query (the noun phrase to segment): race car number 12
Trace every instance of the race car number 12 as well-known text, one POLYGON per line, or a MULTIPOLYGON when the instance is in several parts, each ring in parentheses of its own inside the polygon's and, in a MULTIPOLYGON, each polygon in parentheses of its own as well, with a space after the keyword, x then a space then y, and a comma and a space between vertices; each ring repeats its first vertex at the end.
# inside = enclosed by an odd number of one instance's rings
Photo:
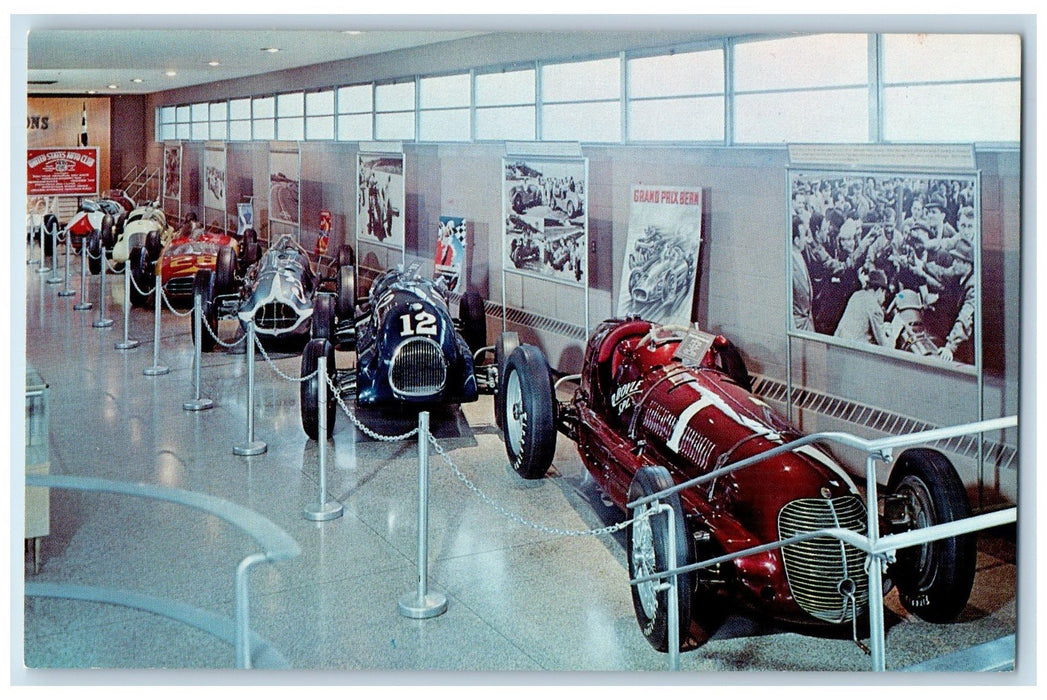
POLYGON ((409 314, 404 314, 400 316, 402 336, 419 335, 437 336, 436 316, 423 310, 413 315, 409 314))

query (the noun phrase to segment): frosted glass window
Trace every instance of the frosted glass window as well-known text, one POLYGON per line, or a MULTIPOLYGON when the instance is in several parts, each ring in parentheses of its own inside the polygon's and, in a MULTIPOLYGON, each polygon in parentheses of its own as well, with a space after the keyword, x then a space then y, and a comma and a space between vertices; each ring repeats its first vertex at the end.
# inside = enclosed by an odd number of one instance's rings
POLYGON ((191 120, 195 122, 207 121, 209 117, 209 103, 198 103, 191 106, 191 120))
POLYGON ((719 96, 641 100, 630 102, 628 107, 629 125, 629 141, 724 141, 724 98, 719 96))
POLYGON ((183 105, 176 108, 176 121, 182 123, 186 123, 190 121, 190 109, 189 105, 183 105))
POLYGON ((213 140, 225 140, 227 137, 227 123, 224 121, 212 121, 210 124, 209 138, 213 140))
POLYGON ((295 141, 305 139, 304 128, 304 117, 286 117, 277 120, 277 139, 282 140, 295 141))
POLYGON ((425 141, 467 141, 471 139, 470 128, 469 109, 449 109, 422 111, 419 116, 419 139, 425 141))
POLYGON ((736 143, 760 143, 815 142, 838 143, 867 142, 869 135, 867 89, 800 91, 786 93, 762 93, 736 96, 734 134, 736 143))
POLYGON ((951 34, 930 34, 908 35, 889 34, 883 36, 883 75, 886 83, 913 82, 938 82, 948 80, 981 80, 1019 77, 1021 73, 1021 44, 1019 35, 951 34))
POLYGON ((910 86, 886 89, 884 96, 884 138, 889 141, 944 142, 948 143, 978 141, 1020 141, 1021 94, 1019 82, 987 83, 910 86))
POLYGON ((209 117, 212 122, 225 120, 227 115, 227 102, 214 102, 209 105, 209 117))
POLYGON ((162 107, 160 111, 160 116, 161 122, 166 124, 176 122, 176 107, 162 107))
POLYGON ((394 112, 392 113, 380 113, 376 115, 375 138, 381 140, 414 140, 414 112, 394 112))
POLYGON ((367 112, 373 111, 373 96, 371 84, 350 86, 338 88, 338 107, 339 113, 367 112))
POLYGON ((627 60, 629 98, 650 97, 661 97, 706 94, 722 94, 724 90, 724 62, 722 49, 638 58, 627 60))
POLYGON ((275 139, 275 123, 273 119, 259 119, 253 121, 252 137, 256 140, 271 140, 275 139))
POLYGON ((420 107, 424 109, 446 107, 468 107, 470 103, 470 77, 468 73, 446 76, 423 78, 419 81, 419 95, 420 107))
POLYGON ((305 96, 305 112, 307 116, 322 115, 330 115, 334 113, 334 91, 323 91, 325 92, 307 93, 305 96))
POLYGON ((251 139, 251 122, 246 120, 237 120, 229 122, 229 139, 245 141, 251 139))
POLYGON ((275 100, 270 96, 265 98, 255 98, 252 102, 252 116, 256 119, 273 117, 275 114, 275 100))
POLYGON ((621 116, 618 102, 585 103, 544 105, 542 113, 543 141, 557 141, 616 142, 621 140, 621 116))
POLYGON ((865 34, 822 34, 818 35, 737 43, 734 48, 734 89, 739 92, 837 86, 864 84, 868 83, 869 37, 865 34))
POLYGON ((535 140, 535 108, 531 106, 520 106, 518 107, 505 107, 477 108, 475 135, 478 140, 535 140))
POLYGON ((620 97, 621 83, 621 63, 617 57, 599 60, 546 65, 542 66, 542 98, 544 102, 580 101, 604 99, 616 99, 620 97))
POLYGON ((229 101, 229 115, 230 119, 249 119, 251 116, 251 99, 237 99, 229 101))
POLYGON ((161 131, 160 140, 163 141, 177 139, 177 132, 175 124, 165 124, 161 126, 161 131))
POLYGON ((182 140, 189 140, 191 137, 190 123, 178 123, 176 130, 176 138, 182 140))
POLYGON ((209 131, 209 123, 205 121, 206 122, 193 122, 191 130, 191 140, 204 141, 208 139, 209 131))
POLYGON ((495 73, 477 74, 475 80, 476 106, 493 106, 506 105, 533 104, 536 98, 535 85, 535 71, 531 69, 495 73))
POLYGON ((371 140, 374 138, 373 131, 372 114, 361 114, 339 115, 337 122, 337 138, 342 141, 371 140))
POLYGON ((309 140, 330 140, 334 138, 334 116, 311 116, 306 118, 306 132, 305 137, 309 140))
POLYGON ((277 117, 298 117, 304 115, 304 97, 303 93, 291 93, 289 94, 282 94, 277 96, 277 117))
POLYGON ((414 110, 415 82, 405 82, 401 83, 377 85, 375 91, 375 111, 384 112, 414 110))

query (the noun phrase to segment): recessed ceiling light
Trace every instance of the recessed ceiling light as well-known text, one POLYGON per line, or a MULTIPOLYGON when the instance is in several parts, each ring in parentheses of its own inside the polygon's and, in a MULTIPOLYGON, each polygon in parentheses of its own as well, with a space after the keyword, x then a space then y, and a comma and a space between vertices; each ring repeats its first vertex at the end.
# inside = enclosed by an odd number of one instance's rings
POLYGON ((280 51, 282 49, 275 47, 263 47, 260 51, 271 53, 276 53, 280 51))
POLYGON ((352 35, 359 35, 363 33, 362 31, 356 30, 343 30, 342 32, 343 34, 352 35))
POLYGON ((92 95, 97 93, 97 91, 95 90, 89 90, 88 89, 87 94, 92 94, 92 95))
POLYGON ((219 66, 220 62, 216 60, 208 61, 208 65, 213 67, 215 66, 219 66))
POLYGON ((167 70, 166 72, 165 70, 165 75, 171 77, 177 75, 177 72, 173 70, 167 70))
POLYGON ((108 89, 117 89, 118 87, 118 85, 114 84, 110 84, 106 87, 108 87, 108 89))
POLYGON ((144 79, 140 78, 133 78, 132 81, 134 83, 142 83, 144 79))

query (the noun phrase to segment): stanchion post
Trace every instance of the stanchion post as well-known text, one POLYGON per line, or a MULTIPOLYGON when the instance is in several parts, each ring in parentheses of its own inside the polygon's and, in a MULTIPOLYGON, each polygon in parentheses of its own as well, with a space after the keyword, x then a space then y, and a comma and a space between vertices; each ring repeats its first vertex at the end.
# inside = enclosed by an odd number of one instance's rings
POLYGON ((43 235, 50 234, 52 246, 51 253, 51 268, 55 274, 46 280, 46 284, 57 284, 63 281, 58 275, 58 266, 56 261, 57 247, 57 226, 53 226, 50 232, 43 231, 41 235, 41 242, 43 242, 43 235))
POLYGON ((200 294, 194 294, 194 303, 193 321, 195 334, 193 384, 194 382, 195 395, 194 399, 183 403, 183 409, 189 411, 199 411, 213 408, 214 404, 211 399, 201 397, 202 336, 202 300, 200 294))
POLYGON ((336 501, 327 501, 326 469, 327 465, 326 455, 328 427, 327 422, 327 344, 324 342, 324 348, 318 359, 317 379, 318 393, 318 433, 317 437, 319 470, 319 496, 317 502, 305 507, 304 516, 307 520, 316 521, 328 521, 342 516, 344 510, 342 505, 336 501))
MULTIPOLYGON (((885 672, 885 636, 883 595, 870 593, 869 598, 869 624, 871 661, 874 672, 885 672)), ((883 591, 882 573, 883 555, 872 555, 869 560, 869 592, 883 591)), ((876 457, 873 453, 867 456, 866 472, 867 492, 867 503, 877 504, 876 457)), ((879 517, 875 507, 867 513, 867 535, 871 549, 875 550, 879 537, 879 517)))
POLYGON ((108 266, 105 256, 105 251, 103 247, 100 252, 101 260, 100 296, 99 317, 96 321, 92 323, 92 326, 98 328, 108 328, 114 325, 114 321, 106 317, 106 271, 108 266))
POLYGON ((81 277, 80 302, 74 305, 74 310, 82 311, 93 309, 93 304, 87 300, 86 287, 87 271, 86 260, 87 250, 86 241, 82 241, 81 246, 81 277))
MULTIPOLYGON (((670 671, 679 671, 680 655, 680 632, 678 574, 672 573, 668 582, 669 642, 668 646, 670 671)), ((663 504, 662 509, 667 519, 668 545, 668 559, 667 564, 670 571, 674 571, 678 566, 677 557, 676 528, 674 524, 675 513, 669 504, 663 504)))
POLYGON ((126 350, 134 348, 139 345, 139 341, 128 337, 129 331, 129 321, 130 305, 131 266, 128 261, 124 268, 124 290, 123 313, 123 339, 115 343, 115 349, 120 350, 126 350))
POLYGON ((65 258, 63 280, 63 289, 58 292, 58 296, 62 297, 66 297, 75 295, 76 291, 69 287, 69 261, 70 257, 71 239, 68 230, 66 233, 64 246, 65 252, 65 258))
POLYGON ((418 484, 418 549, 417 556, 418 580, 417 589, 402 596, 398 603, 398 609, 401 616, 413 619, 426 619, 442 615, 447 609, 447 597, 442 593, 428 589, 428 478, 429 462, 428 458, 429 424, 429 413, 424 411, 419 413, 418 434, 417 432, 419 469, 418 484))
POLYGON ((50 268, 45 266, 45 249, 44 236, 46 235, 42 223, 39 227, 35 227, 39 233, 40 255, 39 265, 37 271, 38 274, 42 274, 50 271, 50 268))
POLYGON ((233 447, 233 454, 241 456, 252 456, 265 453, 268 445, 263 441, 255 440, 254 433, 255 365, 255 327, 252 319, 247 325, 247 332, 245 340, 247 346, 246 351, 248 390, 247 403, 246 407, 247 419, 246 436, 244 442, 233 447))
POLYGON ((159 355, 161 323, 162 289, 158 275, 154 281, 154 312, 153 365, 144 369, 143 372, 146 376, 156 376, 168 374, 171 368, 159 364, 159 355))

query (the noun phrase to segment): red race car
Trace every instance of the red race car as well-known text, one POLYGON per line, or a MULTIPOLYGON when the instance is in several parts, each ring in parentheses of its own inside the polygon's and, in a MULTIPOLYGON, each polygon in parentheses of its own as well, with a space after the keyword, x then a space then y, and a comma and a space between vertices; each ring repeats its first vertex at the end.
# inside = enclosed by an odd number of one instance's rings
MULTIPOLYGON (((583 464, 610 501, 625 511, 627 503, 803 437, 767 404, 749 391, 752 383, 739 352, 727 339, 690 328, 666 327, 635 319, 604 321, 589 339, 574 396, 562 403, 556 397, 548 363, 537 346, 517 345, 514 333, 503 334, 496 347, 500 370, 495 412, 513 468, 524 478, 543 478, 552 461, 557 430, 576 442, 583 464)), ((848 474, 826 451, 806 444, 666 497, 677 518, 670 526, 664 517, 636 518, 627 529, 627 551, 631 579, 667 570, 669 527, 674 528, 678 567, 707 560, 824 528, 845 528, 864 534, 867 529, 866 501, 848 474)), ((864 552, 829 536, 816 538, 736 559, 678 576, 681 643, 686 643, 693 612, 726 608, 710 600, 725 595, 744 606, 784 622, 849 626, 867 610, 870 592, 864 552)), ((887 573, 907 610, 931 622, 953 620, 966 606, 973 584, 976 553, 974 535, 963 535, 899 550, 887 573)), ((883 499, 879 531, 887 535, 971 516, 965 488, 948 459, 937 451, 916 447, 897 455, 883 499)), ((634 610, 643 634, 658 651, 669 649, 668 594, 656 580, 633 586, 634 610)), ((703 629, 699 624, 693 639, 701 640, 703 629)))

